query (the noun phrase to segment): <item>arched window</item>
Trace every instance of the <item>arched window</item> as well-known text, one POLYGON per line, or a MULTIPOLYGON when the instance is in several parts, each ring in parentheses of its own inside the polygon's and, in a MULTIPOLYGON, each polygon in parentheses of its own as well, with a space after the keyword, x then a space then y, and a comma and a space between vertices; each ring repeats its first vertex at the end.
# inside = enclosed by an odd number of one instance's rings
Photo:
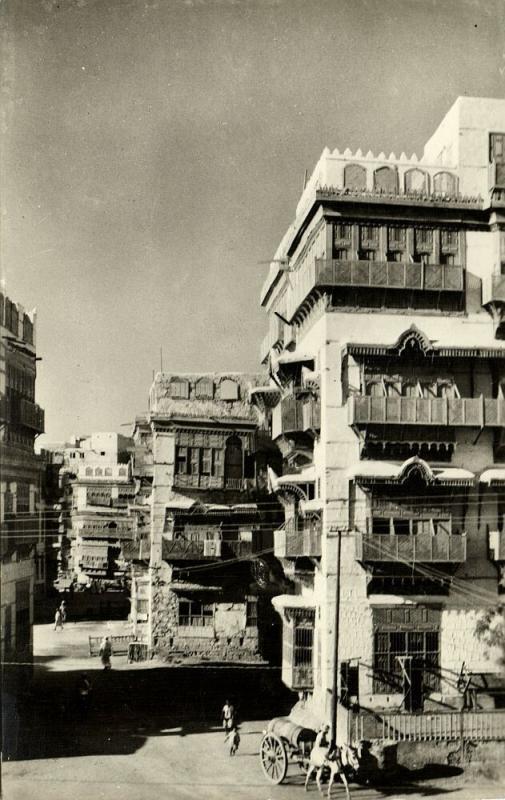
POLYGON ((126 476, 127 474, 127 469, 124 467, 120 467, 118 471, 119 476, 126 476))
POLYGON ((212 399, 214 395, 214 384, 212 380, 208 378, 200 378, 195 384, 195 397, 202 399, 212 399))
POLYGON ((398 184, 397 179, 397 173, 395 169, 390 167, 384 166, 375 170, 374 175, 374 189, 377 191, 381 191, 389 193, 396 193, 398 184))
POLYGON ((178 399, 189 399, 189 381, 185 379, 175 379, 170 382, 169 387, 169 394, 171 398, 178 399))
POLYGON ((231 436, 226 440, 225 453, 225 482, 232 480, 241 480, 243 477, 243 461, 242 442, 238 436, 231 436))
POLYGON ((457 192, 457 185, 456 178, 453 174, 446 172, 438 172, 433 178, 433 191, 440 194, 455 195, 457 192))
POLYGON ((104 473, 105 476, 112 476, 112 470, 110 467, 106 467, 108 468, 105 468, 104 473))
POLYGON ((95 469, 95 476, 102 476, 103 474, 102 468, 98 467, 95 469))
POLYGON ((406 171, 404 177, 405 192, 417 192, 428 193, 428 174, 421 170, 415 168, 406 171))
POLYGON ((384 397, 384 390, 383 386, 382 381, 371 381, 366 384, 366 392, 367 396, 378 397, 384 397))
POLYGON ((344 167, 344 187, 347 188, 357 190, 366 190, 366 169, 358 164, 349 164, 344 167))
POLYGON ((228 401, 235 401, 239 399, 238 386, 236 382, 230 379, 224 379, 220 384, 220 399, 228 401))
POLYGON ((91 467, 87 467, 85 471, 85 476, 88 477, 94 476, 93 475, 93 470, 91 467))
POLYGON ((409 382, 402 383, 401 391, 402 397, 419 397, 419 390, 417 382, 409 382))

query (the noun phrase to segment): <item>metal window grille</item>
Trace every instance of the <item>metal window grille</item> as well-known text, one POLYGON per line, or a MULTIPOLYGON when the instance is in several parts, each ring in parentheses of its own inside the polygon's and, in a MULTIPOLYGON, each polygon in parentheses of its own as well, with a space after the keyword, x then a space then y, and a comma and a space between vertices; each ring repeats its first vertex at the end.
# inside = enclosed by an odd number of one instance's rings
POLYGON ((294 633, 293 663, 294 667, 312 665, 313 637, 314 632, 313 627, 304 626, 295 628, 294 633))
POLYGON ((407 657, 414 657, 422 666, 424 688, 435 692, 439 687, 439 674, 440 658, 439 631, 424 631, 413 629, 406 631, 377 631, 374 636, 374 672, 373 689, 375 693, 384 693, 401 692, 403 687, 403 675, 401 663, 401 659, 407 657))

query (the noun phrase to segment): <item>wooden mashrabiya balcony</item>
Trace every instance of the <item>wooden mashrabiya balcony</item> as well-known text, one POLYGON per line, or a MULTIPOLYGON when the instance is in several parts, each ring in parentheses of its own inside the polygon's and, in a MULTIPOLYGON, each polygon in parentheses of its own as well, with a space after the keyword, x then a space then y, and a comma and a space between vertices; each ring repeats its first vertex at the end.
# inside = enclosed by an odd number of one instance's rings
POLYGON ((505 398, 442 398, 353 396, 348 399, 349 425, 374 424, 398 424, 479 427, 501 427, 505 425, 505 398))

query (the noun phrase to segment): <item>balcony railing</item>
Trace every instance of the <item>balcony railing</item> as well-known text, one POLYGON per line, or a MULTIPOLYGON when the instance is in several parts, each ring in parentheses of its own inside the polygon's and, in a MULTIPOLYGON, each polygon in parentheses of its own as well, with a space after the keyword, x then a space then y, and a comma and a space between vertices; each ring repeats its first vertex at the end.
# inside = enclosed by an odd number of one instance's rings
POLYGON ((283 398, 280 402, 274 409, 272 415, 272 438, 274 439, 282 435, 286 435, 320 429, 320 401, 312 395, 293 395, 283 398))
POLYGON ((197 474, 191 475, 179 473, 174 475, 174 487, 193 489, 225 489, 229 490, 242 491, 247 488, 247 479, 241 478, 224 478, 219 476, 201 475, 197 474))
POLYGON ((417 534, 380 534, 355 532, 356 560, 366 563, 396 562, 451 563, 462 563, 466 561, 466 534, 444 534, 440 532, 435 535, 421 533, 417 534))
POLYGON ((396 424, 483 427, 502 427, 505 423, 505 398, 437 398, 352 396, 348 400, 349 424, 353 425, 368 424, 396 424))
POLYGON ((272 546, 272 534, 264 531, 252 531, 251 540, 214 539, 195 541, 179 539, 163 541, 163 559, 168 560, 202 560, 222 558, 248 558, 272 546))
POLYGON ((34 430, 38 433, 43 433, 45 428, 44 410, 34 403, 25 399, 21 399, 20 404, 20 415, 19 422, 23 425, 34 430))
POLYGON ((472 741, 496 741, 505 739, 505 709, 494 709, 496 710, 424 712, 416 713, 403 713, 383 711, 377 711, 373 713, 362 712, 358 714, 352 714, 351 737, 356 743, 368 739, 380 739, 390 741, 454 741, 465 739, 472 741))
POLYGON ((3 396, 0 402, 0 410, 2 421, 18 425, 22 425, 39 433, 43 433, 45 428, 45 417, 44 410, 34 403, 22 397, 16 396, 9 397, 3 396))
POLYGON ((296 519, 288 520, 283 527, 275 531, 274 538, 274 555, 278 558, 315 557, 321 556, 322 521, 319 519, 304 519, 300 517, 296 519))
POLYGON ((493 304, 505 304, 505 275, 496 274, 487 277, 483 279, 482 290, 482 305, 493 304))
POLYGON ((194 541, 179 539, 170 541, 168 540, 163 540, 162 551, 163 559, 168 561, 172 560, 199 560, 210 559, 214 560, 220 557, 221 553, 221 542, 217 540, 212 541, 212 545, 217 545, 217 547, 206 546, 207 542, 203 541, 194 541))
POLYGON ((291 320, 301 304, 313 289, 328 287, 350 287, 376 289, 387 289, 434 292, 462 292, 464 288, 464 268, 460 265, 424 264, 420 263, 400 262, 321 259, 314 259, 292 274, 292 290, 288 295, 287 318, 291 320))

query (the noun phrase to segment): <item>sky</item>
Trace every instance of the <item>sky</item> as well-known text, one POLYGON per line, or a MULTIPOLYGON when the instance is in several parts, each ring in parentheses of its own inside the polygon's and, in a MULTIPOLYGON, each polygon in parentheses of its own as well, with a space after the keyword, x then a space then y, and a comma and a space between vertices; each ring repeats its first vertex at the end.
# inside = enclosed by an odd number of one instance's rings
POLYGON ((266 331, 266 317, 259 305, 259 291, 276 248, 294 215, 306 168, 310 173, 325 146, 422 155, 423 145, 458 95, 503 97, 505 93, 505 1, 499 0, 4 0, 1 20, 3 33, 2 234, 1 269, 9 297, 37 311, 37 401, 46 411, 46 442, 67 439, 70 435, 109 430, 127 432, 136 415, 145 411, 153 370, 160 369, 160 347, 165 371, 259 371, 259 345, 266 331))

